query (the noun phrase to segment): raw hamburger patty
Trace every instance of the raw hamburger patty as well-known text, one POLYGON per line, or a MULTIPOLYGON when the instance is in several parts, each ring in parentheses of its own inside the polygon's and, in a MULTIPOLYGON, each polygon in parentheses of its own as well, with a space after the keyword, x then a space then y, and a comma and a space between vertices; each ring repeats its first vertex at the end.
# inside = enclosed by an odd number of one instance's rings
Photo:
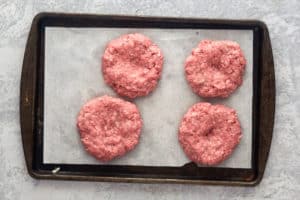
POLYGON ((127 152, 133 149, 138 143, 142 125, 142 120, 138 108, 134 104, 121 99, 108 96, 103 96, 91 100, 82 107, 77 118, 77 126, 79 130, 82 143, 90 154, 102 161, 109 161, 116 157, 124 155, 127 152))
POLYGON ((141 34, 136 33, 122 36, 109 42, 102 58, 102 70, 106 83, 112 87, 118 94, 132 98, 148 95, 156 86, 161 74, 163 62, 163 56, 161 50, 147 37, 141 34))
POLYGON ((238 144, 241 138, 241 127, 235 110, 222 105, 213 105, 209 103, 198 103, 193 105, 184 116, 181 123, 179 131, 179 141, 188 158, 197 163, 208 165, 215 165, 228 158, 238 144))
POLYGON ((185 69, 186 77, 188 81, 194 92, 203 97, 227 97, 238 87, 242 84, 242 77, 245 69, 246 61, 241 49, 238 43, 231 41, 224 41, 202 40, 195 49, 194 48, 191 55, 187 57, 185 64, 185 69))

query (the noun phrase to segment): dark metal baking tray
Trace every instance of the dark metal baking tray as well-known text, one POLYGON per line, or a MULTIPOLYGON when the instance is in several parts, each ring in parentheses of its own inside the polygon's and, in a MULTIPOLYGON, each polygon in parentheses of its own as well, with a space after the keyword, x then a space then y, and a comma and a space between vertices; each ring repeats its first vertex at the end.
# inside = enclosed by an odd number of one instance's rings
POLYGON ((50 13, 40 13, 33 20, 26 47, 24 57, 21 81, 20 112, 21 130, 23 146, 27 168, 30 175, 35 178, 42 179, 51 179, 97 181, 132 182, 159 183, 185 183, 235 185, 254 186, 260 182, 264 173, 271 144, 274 120, 275 104, 275 79, 273 58, 271 44, 267 27, 263 22, 252 20, 230 20, 208 19, 171 18, 153 17, 116 16, 100 15, 50 13), (253 44, 253 88, 252 129, 253 139, 251 168, 247 169, 239 168, 205 167, 199 167, 192 162, 180 167, 150 166, 100 165, 43 164, 43 126, 44 78, 45 28, 50 26, 67 27, 116 27, 139 28, 214 29, 236 29, 240 30, 247 29, 253 30, 254 37, 253 44), (53 171, 59 165, 59 170, 53 171))

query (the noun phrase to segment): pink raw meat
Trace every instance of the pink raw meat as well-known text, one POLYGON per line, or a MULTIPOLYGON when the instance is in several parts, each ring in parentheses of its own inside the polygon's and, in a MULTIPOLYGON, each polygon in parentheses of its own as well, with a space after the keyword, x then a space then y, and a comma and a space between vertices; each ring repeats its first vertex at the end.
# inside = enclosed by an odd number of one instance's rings
POLYGON ((142 126, 142 120, 137 107, 132 103, 121 99, 108 96, 103 96, 91 100, 82 107, 77 118, 77 126, 79 130, 82 143, 90 154, 102 161, 109 161, 115 158, 123 155, 134 148, 138 143, 142 126))
POLYGON ((245 68, 246 62, 245 58, 240 47, 238 43, 231 41, 224 41, 202 40, 197 47, 193 50, 191 55, 187 57, 185 64, 185 69, 186 77, 188 81, 194 92, 203 97, 227 97, 242 84, 242 79, 245 68))
POLYGON ((215 165, 223 161, 228 158, 240 141, 241 137, 241 127, 235 110, 222 105, 213 105, 209 103, 197 103, 190 108, 183 118, 179 130, 179 141, 188 158, 197 163, 208 165, 215 165))
POLYGON ((149 95, 147 94, 154 90, 161 75, 163 60, 163 56, 161 51, 156 44, 155 44, 147 37, 138 33, 122 36, 109 42, 102 58, 102 71, 104 76, 105 82, 109 85, 120 95, 132 98, 149 95))

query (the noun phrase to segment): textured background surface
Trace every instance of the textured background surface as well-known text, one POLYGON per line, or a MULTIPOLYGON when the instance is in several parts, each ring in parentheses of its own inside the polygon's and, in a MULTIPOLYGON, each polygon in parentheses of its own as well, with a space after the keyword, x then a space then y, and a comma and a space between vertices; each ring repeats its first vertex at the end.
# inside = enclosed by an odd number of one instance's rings
POLYGON ((198 198, 209 199, 298 199, 300 194, 300 153, 299 136, 296 132, 300 130, 300 123, 296 121, 300 116, 300 58, 299 54, 300 38, 300 0, 284 1, 201 1, 193 0, 184 2, 180 0, 162 2, 153 0, 145 1, 122 1, 108 0, 104 1, 82 0, 63 1, 47 0, 43 1, 31 0, 0 0, 0 118, 0 199, 67 199, 77 200, 82 199, 190 199, 198 198), (30 178, 26 171, 21 142, 18 110, 20 73, 26 39, 33 16, 42 11, 49 11, 116 14, 145 15, 189 17, 229 18, 240 19, 259 19, 265 21, 269 28, 272 42, 275 62, 277 98, 274 136, 269 160, 264 178, 259 186, 253 188, 235 187, 152 184, 154 185, 140 184, 107 183, 48 181, 41 181, 30 178))

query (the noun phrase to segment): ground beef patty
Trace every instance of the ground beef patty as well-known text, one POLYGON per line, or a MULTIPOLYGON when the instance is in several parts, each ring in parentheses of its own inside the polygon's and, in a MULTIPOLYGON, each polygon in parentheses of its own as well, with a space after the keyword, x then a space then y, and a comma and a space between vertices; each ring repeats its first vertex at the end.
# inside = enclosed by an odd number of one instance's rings
POLYGON ((82 107, 77 118, 77 126, 79 130, 82 143, 87 151, 96 158, 102 161, 109 161, 116 157, 124 155, 127 152, 133 149, 138 143, 142 125, 142 120, 137 107, 133 103, 125 101, 121 99, 108 96, 104 96, 90 100, 82 107))
POLYGON ((213 105, 209 103, 197 103, 190 108, 183 118, 179 130, 179 141, 186 155, 194 162, 206 165, 215 165, 228 158, 241 139, 241 127, 235 110, 222 105, 213 105))
POLYGON ((186 77, 188 81, 194 92, 203 97, 227 97, 238 87, 242 84, 242 77, 245 69, 246 61, 241 49, 238 43, 231 41, 224 41, 202 40, 197 47, 193 50, 191 55, 187 57, 185 64, 185 69, 186 77))
POLYGON ((118 94, 132 98, 141 96, 145 96, 151 92, 156 86, 161 74, 163 62, 163 56, 161 51, 156 44, 155 44, 147 37, 138 33, 122 36, 109 42, 102 58, 102 70, 106 83, 112 87, 118 94))

